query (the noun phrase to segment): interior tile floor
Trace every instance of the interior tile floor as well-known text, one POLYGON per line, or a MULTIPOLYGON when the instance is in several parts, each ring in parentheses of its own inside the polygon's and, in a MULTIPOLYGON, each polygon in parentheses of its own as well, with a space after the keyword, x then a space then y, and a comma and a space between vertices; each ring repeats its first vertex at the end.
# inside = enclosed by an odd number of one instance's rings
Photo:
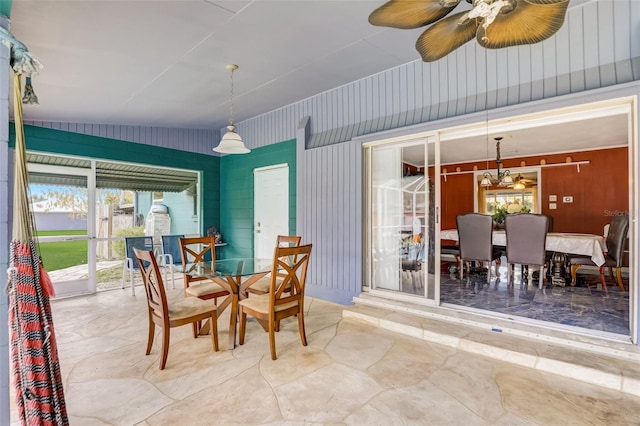
MULTIPOLYGON (((310 298, 306 302, 307 348, 300 344, 295 318, 284 321, 276 339, 279 360, 272 361, 269 354, 267 335, 254 320, 249 322, 245 345, 229 350, 222 343, 220 352, 212 352, 210 338, 192 339, 189 326, 173 329, 167 367, 158 371, 159 346, 157 341, 150 356, 144 356, 147 331, 147 315, 144 295, 140 290, 135 298, 126 290, 117 289, 86 296, 55 300, 52 304, 67 406, 71 425, 202 425, 225 424, 308 424, 543 425, 588 424, 592 425, 639 424, 640 397, 523 367, 379 328, 352 318, 343 318, 344 306, 310 298)), ((228 310, 220 319, 220 342, 227 342, 228 310)), ((170 298, 182 297, 181 290, 170 290, 170 298)), ((17 424, 14 407, 12 411, 13 424, 17 424)))
MULTIPOLYGON (((579 273, 576 286, 558 286, 546 281, 543 289, 538 289, 537 276, 530 285, 526 277, 523 280, 517 265, 513 284, 507 286, 507 275, 506 262, 504 258, 496 276, 494 267, 489 285, 486 281, 486 270, 466 275, 460 280, 457 273, 448 273, 448 264, 443 264, 440 289, 441 303, 450 304, 489 311, 511 316, 515 316, 621 335, 629 336, 629 291, 622 292, 618 286, 607 277, 607 290, 603 289, 598 274, 579 273)), ((623 282, 628 290, 628 279, 624 278, 623 282)))

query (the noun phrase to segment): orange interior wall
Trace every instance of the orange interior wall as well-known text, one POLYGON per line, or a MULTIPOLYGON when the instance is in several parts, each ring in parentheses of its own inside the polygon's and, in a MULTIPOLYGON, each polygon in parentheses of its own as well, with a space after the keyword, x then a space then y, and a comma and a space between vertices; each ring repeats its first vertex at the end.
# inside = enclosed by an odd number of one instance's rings
MULTIPOLYGON (((541 168, 541 195, 542 213, 554 217, 554 232, 569 232, 602 234, 604 225, 611 221, 612 216, 628 211, 628 188, 629 183, 628 164, 628 149, 624 147, 609 149, 527 157, 514 159, 503 159, 504 168, 520 167, 521 161, 525 161, 526 166, 537 166, 543 158, 547 164, 565 163, 566 157, 570 156, 573 162, 589 160, 590 164, 581 165, 579 174, 576 166, 546 167, 541 168), (549 195, 557 195, 556 210, 549 210, 549 195), (563 196, 573 196, 573 203, 563 203, 563 196)), ((442 229, 456 228, 456 215, 472 212, 474 208, 474 173, 455 175, 448 175, 446 183, 441 175, 441 189, 442 229)), ((442 165, 451 173, 459 167, 461 171, 471 171, 475 165, 480 170, 486 169, 486 162, 442 165)), ((490 163, 490 167, 494 167, 495 163, 490 163)))

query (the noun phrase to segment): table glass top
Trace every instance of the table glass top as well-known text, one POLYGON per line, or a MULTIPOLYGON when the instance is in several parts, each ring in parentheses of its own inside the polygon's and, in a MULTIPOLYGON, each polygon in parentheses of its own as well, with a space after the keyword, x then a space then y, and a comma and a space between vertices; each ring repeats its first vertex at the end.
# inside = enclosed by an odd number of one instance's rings
POLYGON ((232 259, 220 259, 213 262, 210 261, 206 262, 188 263, 183 268, 183 265, 176 265, 176 269, 180 272, 188 274, 195 277, 205 276, 210 276, 214 275, 223 277, 232 276, 246 276, 261 273, 265 273, 271 271, 272 265, 272 259, 252 258, 234 258, 232 259))

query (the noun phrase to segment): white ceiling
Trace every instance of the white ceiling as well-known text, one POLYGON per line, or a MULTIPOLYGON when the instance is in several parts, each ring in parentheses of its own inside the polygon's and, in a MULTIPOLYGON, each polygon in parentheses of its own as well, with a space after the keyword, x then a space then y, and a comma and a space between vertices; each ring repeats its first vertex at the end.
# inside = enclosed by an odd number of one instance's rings
POLYGON ((155 0, 119 1, 87 0, 13 0, 10 29, 46 67, 33 81, 40 106, 24 106, 25 120, 103 123, 187 128, 220 129, 229 121, 230 75, 224 65, 234 63, 241 67, 234 73, 235 121, 239 122, 350 82, 420 58, 413 46, 421 30, 402 30, 374 27, 368 23, 368 15, 384 0, 257 0, 253 1, 155 0))
MULTIPOLYGON (((122 124, 184 128, 219 129, 228 123, 229 115, 230 76, 224 65, 234 62, 241 67, 234 74, 236 123, 399 65, 420 59, 413 45, 423 29, 405 30, 375 27, 368 23, 368 15, 385 0, 138 0, 134 1, 90 0, 14 0, 9 29, 45 65, 43 71, 33 79, 40 105, 24 105, 24 120, 122 124)), ((586 120, 504 132, 503 157, 551 152, 562 139, 563 150, 585 148, 586 141, 593 146, 626 144, 626 125, 625 116, 586 120)), ((495 145, 488 147, 486 131, 443 143, 442 164, 478 160, 495 156, 495 145)), ((572 0, 570 7, 579 7, 591 0, 572 0)), ((463 0, 460 10, 469 6, 463 0)))

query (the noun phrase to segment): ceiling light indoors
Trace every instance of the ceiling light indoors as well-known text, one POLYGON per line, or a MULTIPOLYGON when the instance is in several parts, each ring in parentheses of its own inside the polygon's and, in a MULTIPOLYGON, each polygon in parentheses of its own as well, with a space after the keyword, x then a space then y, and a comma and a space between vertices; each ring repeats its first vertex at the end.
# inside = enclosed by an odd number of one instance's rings
POLYGON ((495 185, 502 187, 510 186, 514 185, 513 179, 510 174, 509 170, 501 170, 500 168, 502 163, 500 155, 500 143, 503 137, 495 137, 494 139, 496 142, 496 160, 497 172, 495 177, 488 171, 484 172, 480 185, 483 187, 489 187, 495 185))
POLYGON ((240 136, 236 131, 236 128, 233 122, 233 109, 234 105, 233 94, 233 72, 239 68, 238 65, 232 64, 228 64, 225 68, 230 71, 231 75, 230 107, 230 121, 229 126, 227 126, 228 131, 223 136, 218 146, 212 149, 216 152, 226 154, 242 154, 250 152, 250 151, 244 144, 240 136))
POLYGON ((513 189, 518 190, 524 190, 525 188, 525 184, 524 184, 522 176, 519 174, 514 180, 514 182, 513 189))

